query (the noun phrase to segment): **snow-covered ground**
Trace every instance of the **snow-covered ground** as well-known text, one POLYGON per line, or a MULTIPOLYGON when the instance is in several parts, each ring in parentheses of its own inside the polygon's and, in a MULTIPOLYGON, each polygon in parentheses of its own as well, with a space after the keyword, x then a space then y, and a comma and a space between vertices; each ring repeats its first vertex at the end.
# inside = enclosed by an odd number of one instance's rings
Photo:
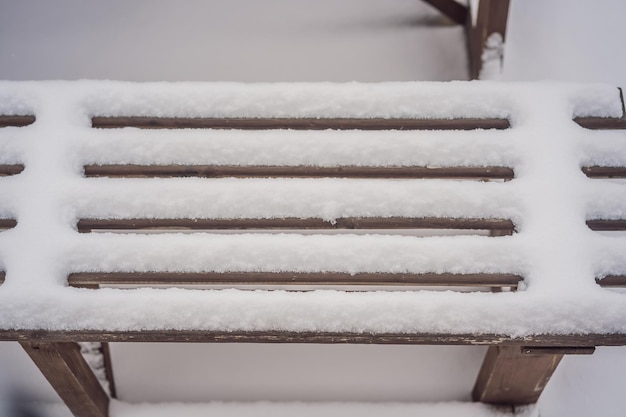
MULTIPOLYGON (((466 62, 461 28, 451 26, 414 0, 381 3, 377 1, 325 2, 292 1, 153 2, 91 1, 66 1, 60 2, 2 0, 0 6, 0 79, 49 79, 104 78, 134 80, 340 81, 431 80, 464 79, 466 62)), ((232 381, 220 380, 224 385, 250 384, 238 398, 207 384, 209 368, 188 369, 184 361, 162 372, 205 388, 179 395, 178 400, 199 400, 212 391, 215 399, 286 399, 285 390, 291 387, 294 400, 362 400, 363 391, 376 401, 466 400, 469 389, 482 353, 481 348, 378 348, 360 355, 357 347, 345 354, 346 347, 321 347, 308 355, 316 360, 301 372, 319 372, 319 379, 294 388, 289 371, 268 380, 260 379, 266 391, 255 391, 255 364, 265 361, 289 368, 286 357, 313 347, 294 347, 286 352, 268 346, 266 354, 227 345, 195 347, 185 354, 194 363, 227 347, 231 356, 223 359, 225 366, 241 367, 237 354, 257 355, 232 381), (414 378, 414 374, 432 375, 429 365, 456 364, 447 375, 414 378), (371 374, 357 374, 358 362, 361 357, 373 364, 371 374), (378 361, 399 372, 385 375, 375 366, 378 361), (342 366, 340 376, 329 379, 328 374, 342 366), (424 353, 429 364, 414 360, 424 353), (394 363, 377 358, 392 355, 394 363)), ((587 2, 512 0, 503 79, 508 80, 547 80, 600 81, 626 87, 626 55, 620 52, 626 31, 622 22, 626 7, 620 0, 587 2)), ((543 416, 623 416, 626 408, 622 392, 626 382, 626 350, 622 348, 601 348, 591 357, 565 357, 540 401, 543 416)), ((160 399, 177 400, 176 386, 160 382, 158 372, 150 374, 152 364, 171 357, 170 347, 113 345, 113 352, 121 398, 136 401, 160 399)), ((41 399, 55 399, 55 395, 15 343, 0 343, 0 374, 41 399)), ((154 413, 154 408, 134 409, 121 406, 113 408, 113 417, 154 413)), ((190 415, 205 412, 183 407, 175 410, 190 415)), ((455 410, 444 415, 459 415, 455 410)))

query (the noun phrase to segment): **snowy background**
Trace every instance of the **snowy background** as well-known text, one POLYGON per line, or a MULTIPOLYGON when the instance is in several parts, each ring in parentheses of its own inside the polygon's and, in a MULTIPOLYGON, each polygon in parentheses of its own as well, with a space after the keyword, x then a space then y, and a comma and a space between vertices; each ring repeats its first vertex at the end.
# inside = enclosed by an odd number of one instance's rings
MULTIPOLYGON (((17 80, 46 79, 115 79, 136 81, 177 80, 214 81, 367 81, 448 80, 467 79, 464 32, 426 6, 413 0, 381 1, 370 0, 322 1, 271 0, 257 3, 250 0, 220 1, 62 1, 0 0, 0 79, 17 80)), ((119 396, 126 401, 273 400, 334 401, 439 401, 466 400, 485 349, 477 347, 412 347, 348 346, 150 345, 114 344, 112 350, 119 396)), ((556 80, 600 82, 626 87, 625 24, 626 4, 622 1, 511 0, 503 79, 508 80, 556 80)), ((600 348, 593 356, 565 357, 540 400, 542 416, 624 416, 626 401, 622 393, 626 384, 626 348, 600 348)), ((0 346, 0 383, 12 383, 40 400, 58 400, 55 394, 16 343, 2 342, 0 346)))

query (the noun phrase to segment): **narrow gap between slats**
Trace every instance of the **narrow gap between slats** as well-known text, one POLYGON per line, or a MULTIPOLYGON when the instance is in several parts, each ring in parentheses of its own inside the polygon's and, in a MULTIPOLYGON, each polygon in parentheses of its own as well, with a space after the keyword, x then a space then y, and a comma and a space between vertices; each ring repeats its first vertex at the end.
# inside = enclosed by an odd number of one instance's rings
POLYGON ((577 117, 573 120, 582 127, 587 129, 598 130, 626 129, 626 110, 622 88, 618 88, 622 110, 622 116, 617 118, 601 117, 577 117))
POLYGON ((596 283, 604 288, 626 288, 626 275, 608 275, 602 278, 596 278, 596 283))
POLYGON ((117 285, 148 286, 250 286, 254 287, 265 286, 277 286, 281 288, 326 286, 359 287, 392 287, 396 286, 407 287, 474 287, 505 288, 516 290, 523 277, 513 274, 491 274, 487 273, 471 274, 445 274, 425 273, 421 274, 399 273, 365 273, 313 272, 309 273, 297 272, 201 272, 195 273, 173 272, 78 272, 69 274, 68 283, 72 287, 96 288, 100 285, 113 286, 117 285))
POLYGON ((193 128, 204 129, 266 130, 281 129, 306 130, 323 130, 327 129, 344 130, 463 130, 486 129, 510 129, 510 123, 508 119, 496 118, 465 118, 431 119, 389 118, 216 118, 138 117, 134 116, 122 117, 108 117, 94 116, 92 120, 92 128, 115 128, 132 127, 146 129, 154 129, 158 128, 173 129, 193 128))
POLYGON ((422 167, 397 166, 387 167, 363 166, 348 166, 328 167, 306 166, 226 166, 204 165, 88 165, 84 166, 84 173, 86 177, 205 177, 212 178, 235 177, 278 177, 298 177, 321 178, 335 177, 342 178, 418 179, 423 178, 489 180, 493 179, 510 180, 514 178, 514 172, 512 168, 504 167, 422 167))
POLYGON ((617 167, 595 166, 590 166, 588 167, 583 167, 582 170, 585 175, 590 178, 626 178, 626 167, 617 167))
POLYGON ((7 176, 16 175, 20 173, 24 170, 24 165, 20 164, 0 164, 0 176, 7 176))
POLYGON ((626 219, 591 219, 586 221, 587 226, 591 229, 595 231, 626 231, 626 219))
POLYGON ((0 218, 0 231, 10 229, 16 226, 17 225, 17 221, 14 219, 0 218))
POLYGON ((34 123, 36 119, 34 115, 0 115, 0 127, 21 127, 29 125, 34 123))
POLYGON ((349 217, 337 219, 333 222, 317 218, 296 218, 224 219, 191 219, 187 218, 171 219, 90 219, 86 218, 78 220, 77 227, 79 232, 86 233, 96 230, 140 230, 163 229, 200 230, 233 230, 266 229, 367 229, 375 230, 384 229, 441 229, 486 230, 493 231, 500 235, 511 235, 514 231, 514 223, 508 219, 441 218, 431 217, 417 218, 395 217, 384 218, 374 217, 349 217))

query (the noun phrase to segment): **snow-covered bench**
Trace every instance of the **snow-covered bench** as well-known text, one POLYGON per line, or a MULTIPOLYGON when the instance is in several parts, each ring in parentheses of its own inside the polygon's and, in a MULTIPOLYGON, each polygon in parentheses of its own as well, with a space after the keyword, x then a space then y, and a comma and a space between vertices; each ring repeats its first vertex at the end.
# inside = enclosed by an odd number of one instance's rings
POLYGON ((596 345, 626 345, 626 295, 613 288, 626 285, 626 239, 600 232, 626 229, 626 184, 615 179, 626 177, 626 136, 619 130, 626 127, 619 90, 599 85, 453 83, 313 84, 142 84, 85 82, 0 83, 0 227, 0 329, 0 340, 19 340, 76 416, 107 416, 108 398, 82 358, 75 342, 189 342, 269 342, 491 345, 472 394, 477 401, 501 404, 534 403, 564 353, 591 353, 596 345))

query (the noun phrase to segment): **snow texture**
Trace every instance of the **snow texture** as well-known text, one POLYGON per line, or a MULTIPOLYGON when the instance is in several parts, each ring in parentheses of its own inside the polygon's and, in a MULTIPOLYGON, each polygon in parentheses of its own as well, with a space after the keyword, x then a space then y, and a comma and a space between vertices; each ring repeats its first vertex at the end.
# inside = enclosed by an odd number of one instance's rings
POLYGON ((504 40, 502 34, 495 32, 489 35, 485 42, 483 52, 481 58, 482 64, 479 76, 479 79, 484 80, 499 80, 501 76, 503 59, 505 47, 504 40))
POLYGON ((605 333, 626 331, 625 295, 597 287, 594 277, 626 273, 626 241, 589 231, 584 220, 591 217, 621 218, 626 212, 626 189, 623 183, 589 179, 580 172, 581 165, 624 165, 626 160, 624 133, 587 131, 571 121, 573 116, 621 117, 617 88, 602 85, 463 83, 304 84, 170 83, 79 82, 0 82, 0 114, 36 114, 34 125, 0 129, 0 153, 3 163, 23 163, 27 168, 19 175, 0 178, 0 216, 18 218, 18 227, 0 233, 0 265, 6 272, 6 281, 0 288, 0 329, 99 329, 122 330, 155 329, 260 330, 383 332, 494 333, 518 336, 541 333, 605 333), (70 271, 283 271, 513 273, 525 276, 524 290, 516 293, 468 293, 423 291, 346 293, 329 289, 307 292, 218 290, 196 291, 183 289, 93 290, 67 288, 66 277, 70 271), (331 220, 345 216, 430 216, 434 214, 458 217, 508 217, 515 221, 518 232, 512 237, 458 236, 429 237, 370 235, 209 234, 78 234, 74 226, 80 217, 252 217, 313 216, 331 220), (505 183, 424 180, 274 179, 94 179, 82 177, 82 165, 92 163, 308 164, 331 165, 513 166, 517 178, 505 183), (248 132, 199 130, 143 131, 136 129, 103 130, 90 128, 91 115, 215 117, 507 117, 514 128, 502 131, 392 132, 248 132))

